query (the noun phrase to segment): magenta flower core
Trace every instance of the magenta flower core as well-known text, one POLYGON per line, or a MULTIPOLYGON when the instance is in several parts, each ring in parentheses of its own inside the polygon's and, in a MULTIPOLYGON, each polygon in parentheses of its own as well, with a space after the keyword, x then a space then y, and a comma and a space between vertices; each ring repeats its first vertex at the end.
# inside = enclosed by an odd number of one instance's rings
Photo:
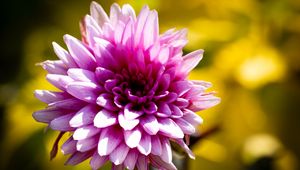
POLYGON ((91 157, 90 165, 94 170, 99 169, 105 162, 110 161, 113 169, 122 169, 126 168, 132 170, 136 168, 140 170, 148 169, 149 165, 162 169, 177 169, 172 162, 172 153, 170 142, 175 142, 185 150, 190 157, 195 158, 187 145, 188 137, 194 133, 202 120, 195 112, 209 108, 219 103, 220 99, 205 90, 212 85, 206 82, 187 79, 188 74, 198 63, 202 59, 203 50, 198 50, 183 56, 183 48, 187 42, 186 37, 186 30, 175 31, 174 28, 159 35, 158 15, 156 11, 145 6, 137 17, 131 6, 127 4, 121 7, 117 4, 112 4, 109 17, 98 3, 91 2, 91 15, 86 15, 81 24, 82 41, 68 35, 63 36, 68 50, 65 50, 56 43, 53 43, 54 50, 60 60, 46 61, 40 64, 48 72, 47 80, 61 91, 36 90, 35 95, 38 99, 48 104, 48 108, 32 113, 36 121, 46 123, 50 128, 61 132, 57 142, 64 132, 71 132, 70 138, 61 146, 62 153, 71 155, 66 164, 75 165, 91 157))

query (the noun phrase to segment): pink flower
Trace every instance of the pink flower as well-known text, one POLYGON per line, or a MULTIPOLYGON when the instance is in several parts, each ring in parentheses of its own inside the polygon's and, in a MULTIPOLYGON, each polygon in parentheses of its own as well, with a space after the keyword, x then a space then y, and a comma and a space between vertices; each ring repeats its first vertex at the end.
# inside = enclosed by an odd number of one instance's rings
POLYGON ((60 60, 46 61, 41 64, 44 69, 48 71, 47 80, 61 91, 57 92, 42 90, 35 90, 35 97, 49 105, 46 109, 35 112, 33 116, 36 121, 46 123, 50 128, 61 132, 54 146, 55 151, 57 144, 64 132, 71 132, 71 136, 61 147, 63 153, 71 155, 66 164, 75 165, 89 158, 92 169, 98 169, 107 161, 112 162, 113 168, 130 169, 136 168, 140 170, 148 169, 149 164, 162 169, 176 169, 172 162, 172 156, 170 142, 174 142, 180 145, 190 157, 194 158, 193 154, 188 147, 184 138, 194 133, 202 120, 195 112, 209 108, 219 103, 219 99, 212 94, 205 91, 212 85, 206 82, 187 79, 187 75, 198 63, 202 59, 203 50, 198 50, 183 56, 182 48, 187 44, 186 35, 186 30, 175 31, 172 29, 160 35, 157 12, 145 6, 137 17, 131 6, 127 4, 121 7, 117 4, 112 4, 109 17, 98 3, 92 1, 91 8, 91 15, 86 15, 81 24, 82 37, 81 41, 69 35, 63 37, 69 51, 65 50, 57 44, 53 42, 54 50, 60 60))

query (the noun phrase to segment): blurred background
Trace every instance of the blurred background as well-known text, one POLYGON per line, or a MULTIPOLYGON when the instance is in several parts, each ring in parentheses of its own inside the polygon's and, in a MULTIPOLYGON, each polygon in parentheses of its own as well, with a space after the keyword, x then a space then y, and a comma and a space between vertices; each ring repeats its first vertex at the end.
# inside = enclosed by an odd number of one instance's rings
MULTIPOLYGON (((207 80, 214 84, 213 90, 217 91, 222 100, 221 104, 211 109, 199 113, 204 119, 204 125, 199 128, 200 133, 208 135, 191 146, 196 156, 196 160, 186 160, 178 167, 182 169, 225 170, 298 170, 300 166, 300 68, 300 0, 233 0, 229 1, 219 0, 163 0, 117 0, 119 4, 130 3, 138 12, 145 3, 159 12, 160 29, 161 33, 172 27, 177 29, 188 28, 188 36, 189 42, 185 49, 185 53, 201 48, 205 50, 204 58, 190 77, 194 79, 207 80)), ((44 133, 45 125, 34 121, 31 113, 46 106, 33 97, 33 89, 53 89, 45 79, 46 72, 40 67, 35 64, 44 60, 56 58, 50 42, 55 41, 63 45, 62 36, 67 33, 79 38, 79 21, 85 14, 89 13, 90 0, 27 0, 1 1, 1 22, 0 33, 1 37, 0 76, 0 170, 46 170, 61 169, 72 170, 89 169, 88 161, 75 167, 66 167, 62 164, 67 158, 60 153, 53 161, 49 161, 49 152, 58 132, 49 131, 44 133)), ((112 0, 97 0, 108 13, 112 0)), ((179 155, 176 160, 183 159, 179 155)))

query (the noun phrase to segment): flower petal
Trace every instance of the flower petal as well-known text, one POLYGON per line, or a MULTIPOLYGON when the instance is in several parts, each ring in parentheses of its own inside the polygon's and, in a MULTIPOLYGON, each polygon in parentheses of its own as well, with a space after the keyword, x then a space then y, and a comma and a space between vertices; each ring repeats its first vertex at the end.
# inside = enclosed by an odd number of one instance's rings
POLYGON ((90 150, 96 147, 98 143, 98 138, 96 137, 93 137, 85 139, 81 140, 78 140, 77 144, 76 145, 76 149, 81 152, 85 152, 90 150))
POLYGON ((111 153, 109 157, 112 162, 116 165, 119 165, 123 163, 129 151, 129 147, 127 146, 123 143, 122 143, 117 147, 116 148, 112 153, 111 153))
POLYGON ((194 100, 193 99, 192 104, 189 109, 196 112, 202 110, 207 109, 216 105, 220 103, 221 99, 212 95, 206 95, 208 96, 203 96, 197 99, 198 100, 194 100))
POLYGON ((203 123, 203 119, 198 115, 194 112, 188 109, 184 109, 184 114, 183 119, 184 119, 188 122, 194 126, 198 126, 198 125, 203 123))
POLYGON ((102 90, 97 84, 90 82, 71 82, 73 83, 69 83, 67 87, 67 92, 73 96, 81 100, 91 103, 95 103, 96 100, 99 94, 102 90))
POLYGON ((145 24, 143 31, 143 46, 146 51, 157 39, 158 39, 159 35, 159 28, 158 19, 158 15, 156 11, 151 11, 148 16, 146 21, 145 24))
POLYGON ((148 170, 149 169, 148 164, 148 158, 145 156, 140 154, 138 157, 137 163, 136 166, 137 164, 137 169, 140 170, 148 170))
POLYGON ((80 67, 87 70, 94 70, 96 66, 96 61, 94 57, 91 53, 82 43, 82 42, 75 38, 67 34, 64 36, 64 40, 69 50, 71 55, 75 61, 78 65, 80 67))
POLYGON ((146 132, 150 135, 156 135, 159 130, 159 125, 157 119, 154 117, 156 116, 150 115, 143 117, 140 122, 141 125, 146 132))
POLYGON ((57 92, 45 90, 35 90, 34 92, 34 96, 43 102, 47 103, 51 103, 57 101, 66 99, 70 96, 69 95, 63 92, 57 92))
POLYGON ((76 63, 68 52, 55 42, 52 42, 53 47, 54 51, 59 58, 64 64, 70 68, 74 68, 78 67, 76 63))
POLYGON ((124 131, 124 136, 125 142, 129 148, 133 148, 137 147, 141 139, 141 137, 142 133, 141 133, 140 129, 136 128, 137 129, 129 130, 124 131))
POLYGON ((109 160, 108 156, 101 156, 96 152, 95 152, 90 161, 90 166, 91 166, 93 170, 97 170, 102 166, 109 160))
POLYGON ((75 153, 77 151, 76 148, 76 143, 78 142, 74 140, 72 136, 65 142, 64 143, 61 147, 61 150, 64 155, 71 154, 75 153))
POLYGON ((124 115, 123 113, 119 113, 118 118, 119 123, 121 127, 125 130, 131 130, 139 124, 139 119, 127 119, 124 115))
POLYGON ((150 158, 151 162, 155 167, 159 168, 163 168, 169 170, 177 170, 176 166, 172 163, 167 163, 162 160, 160 156, 152 155, 148 158, 150 158))
POLYGON ((143 114, 143 112, 139 110, 134 110, 134 108, 133 104, 129 103, 131 104, 127 104, 124 109, 124 115, 127 120, 132 120, 137 118, 143 114))
POLYGON ((109 79, 112 79, 114 76, 116 74, 111 71, 102 67, 97 67, 95 71, 96 76, 99 81, 104 84, 105 81, 109 79))
POLYGON ((149 8, 148 6, 144 6, 137 18, 137 19, 135 27, 134 45, 134 47, 135 47, 139 46, 141 41, 143 32, 142 32, 146 21, 150 11, 149 12, 149 8))
POLYGON ((91 71, 78 68, 72 68, 67 71, 69 72, 67 72, 70 77, 76 81, 91 82, 97 82, 96 79, 94 72, 91 71))
POLYGON ((78 128, 74 131, 73 138, 76 140, 81 140, 86 139, 95 135, 99 133, 100 131, 100 129, 93 126, 93 125, 90 125, 86 126, 78 128))
POLYGON ((124 159, 124 164, 126 168, 130 170, 134 170, 138 157, 139 154, 138 153, 135 149, 130 149, 127 155, 125 161, 124 159))
POLYGON ((205 51, 201 50, 197 50, 197 51, 192 52, 184 56, 183 57, 183 62, 180 69, 180 72, 185 73, 185 74, 190 72, 190 71, 196 67, 202 58, 203 56, 203 52, 205 51))
POLYGON ((99 128, 103 128, 113 125, 117 123, 116 113, 114 113, 105 109, 101 109, 103 110, 99 111, 95 117, 94 122, 94 126, 98 127, 99 128))
POLYGON ((180 128, 172 119, 168 118, 160 118, 162 119, 158 119, 159 125, 159 129, 160 133, 168 137, 175 138, 183 138, 184 136, 184 134, 180 128))
POLYGON ((69 113, 69 110, 68 112, 65 110, 57 108, 45 108, 47 109, 37 111, 33 113, 33 117, 36 121, 44 123, 49 123, 54 119, 58 117, 62 116, 69 113))
POLYGON ((151 137, 151 141, 152 145, 151 150, 151 154, 156 155, 161 155, 162 151, 162 146, 160 141, 159 136, 155 135, 151 137))
POLYGON ((163 161, 167 163, 172 163, 172 152, 169 140, 165 138, 164 138, 162 139, 161 140, 162 150, 162 154, 160 156, 163 161))
POLYGON ((73 154, 72 154, 70 158, 66 161, 65 165, 73 165, 73 166, 78 164, 89 158, 92 154, 92 152, 77 152, 73 154))
POLYGON ((90 7, 90 11, 91 15, 99 25, 101 28, 104 24, 105 23, 109 22, 109 19, 105 11, 104 10, 97 2, 93 1, 92 2, 90 7))
POLYGON ((69 122, 72 117, 73 117, 73 113, 65 115, 64 115, 56 118, 51 121, 49 126, 54 130, 63 131, 71 131, 75 129, 71 127, 70 128, 69 122))
POLYGON ((179 119, 174 119, 175 123, 180 127, 184 134, 190 134, 188 135, 195 133, 196 131, 196 130, 193 126, 193 125, 188 122, 184 119, 182 118, 177 118, 179 119))
POLYGON ((147 134, 144 133, 137 147, 140 152, 141 153, 147 156, 148 155, 150 154, 151 150, 151 136, 147 134))
POLYGON ((112 95, 108 93, 103 93, 99 95, 96 101, 96 102, 98 105, 103 107, 108 110, 113 111, 118 111, 118 107, 114 104, 113 100, 114 100, 112 95))
POLYGON ((56 87, 64 91, 65 91, 66 88, 68 84, 74 81, 73 79, 72 79, 68 76, 56 74, 47 74, 46 78, 48 82, 49 82, 56 87))
POLYGON ((76 113, 72 118, 69 123, 71 127, 80 127, 84 125, 87 125, 92 123, 96 114, 98 110, 94 105, 87 105, 76 113))
POLYGON ((114 127, 110 128, 106 128, 102 130, 99 141, 98 146, 98 152, 100 156, 102 156, 109 155, 120 143, 123 140, 122 135, 122 134, 119 130, 114 127))
POLYGON ((39 66, 40 64, 43 68, 43 69, 47 70, 48 73, 53 74, 57 74, 66 75, 67 69, 66 65, 60 60, 52 61, 48 60, 38 64, 39 66))

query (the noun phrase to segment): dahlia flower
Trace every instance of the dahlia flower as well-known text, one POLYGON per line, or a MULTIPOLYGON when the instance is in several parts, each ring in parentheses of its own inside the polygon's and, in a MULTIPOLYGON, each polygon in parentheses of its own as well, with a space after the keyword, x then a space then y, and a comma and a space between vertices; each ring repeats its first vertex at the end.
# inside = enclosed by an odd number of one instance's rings
POLYGON ((33 116, 36 121, 48 124, 49 128, 60 132, 53 149, 52 157, 54 157, 58 142, 65 132, 70 132, 70 137, 61 147, 63 154, 71 154, 66 165, 75 165, 89 158, 92 169, 97 170, 107 161, 112 162, 112 169, 135 169, 144 170, 151 166, 161 169, 177 169, 172 162, 172 151, 170 142, 176 143, 183 148, 190 157, 195 157, 187 145, 189 136, 193 134, 202 120, 195 112, 211 107, 219 103, 219 98, 215 97, 213 93, 205 92, 212 85, 207 82, 187 79, 188 74, 198 63, 202 59, 203 50, 198 50, 183 56, 183 48, 187 42, 186 37, 186 30, 175 31, 174 28, 159 35, 158 13, 145 6, 137 17, 131 6, 126 4, 121 7, 117 4, 112 4, 109 17, 98 3, 91 2, 91 15, 86 15, 81 23, 82 41, 67 34, 63 37, 68 50, 64 49, 55 42, 53 43, 54 51, 60 60, 46 61, 40 64, 48 73, 46 79, 61 91, 35 90, 35 97, 49 105, 46 109, 34 112, 33 116))

